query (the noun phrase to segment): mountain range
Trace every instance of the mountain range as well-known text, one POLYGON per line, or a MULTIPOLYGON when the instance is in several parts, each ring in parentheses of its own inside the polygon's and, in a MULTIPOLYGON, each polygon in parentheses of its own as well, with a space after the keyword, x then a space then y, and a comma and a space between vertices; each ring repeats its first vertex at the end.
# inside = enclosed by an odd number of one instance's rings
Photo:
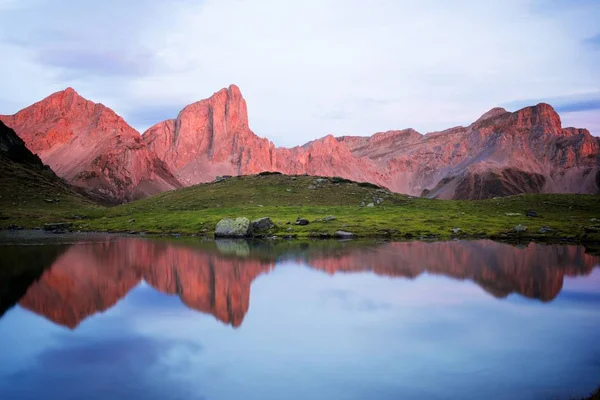
POLYGON ((60 177, 72 184, 115 202, 131 201, 164 191, 211 181, 222 175, 243 175, 272 171, 293 175, 335 176, 377 184, 399 193, 445 199, 479 199, 526 193, 600 193, 600 140, 585 129, 563 128, 558 113, 549 105, 543 103, 511 112, 498 107, 490 110, 469 126, 422 134, 412 129, 379 132, 369 137, 353 136, 334 137, 330 135, 294 148, 279 148, 267 139, 257 136, 249 127, 247 106, 239 88, 232 85, 208 98, 186 106, 175 118, 160 122, 141 134, 108 107, 86 100, 71 88, 53 94, 13 115, 0 115, 0 120, 15 130, 29 148, 60 177))

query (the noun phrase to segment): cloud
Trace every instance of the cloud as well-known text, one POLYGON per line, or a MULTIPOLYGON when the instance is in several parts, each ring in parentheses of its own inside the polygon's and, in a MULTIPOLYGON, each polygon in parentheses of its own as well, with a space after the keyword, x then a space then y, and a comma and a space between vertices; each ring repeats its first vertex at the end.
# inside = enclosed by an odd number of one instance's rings
POLYGON ((197 394, 191 397, 175 382, 169 380, 169 374, 161 373, 163 359, 166 354, 175 350, 183 354, 201 351, 197 344, 183 341, 173 341, 165 342, 152 338, 133 335, 115 338, 76 337, 66 334, 57 337, 54 345, 38 355, 34 363, 23 370, 17 372, 10 377, 10 387, 1 387, 8 397, 20 398, 29 395, 53 399, 64 398, 65 394, 73 398, 87 398, 91 393, 115 399, 129 399, 133 398, 156 399, 172 398, 177 399, 195 398, 202 399, 201 395, 197 394))
POLYGON ((502 106, 507 108, 513 110, 540 103, 546 103, 552 105, 558 113, 567 113, 583 111, 600 110, 600 92, 591 92, 593 93, 588 93, 566 96, 552 97, 532 98, 517 100, 505 103, 502 106))
POLYGON ((574 112, 594 110, 600 110, 600 97, 593 99, 576 101, 563 103, 558 105, 556 109, 559 112, 574 112))
POLYGON ((0 0, 0 10, 9 10, 18 8, 20 1, 18 0, 0 0))
POLYGON ((600 48, 600 33, 596 35, 588 38, 584 40, 584 43, 592 47, 599 48, 600 48))
POLYGON ((600 90, 597 71, 600 52, 590 50, 588 40, 598 34, 595 14, 599 3, 529 0, 482 1, 462 0, 450 4, 441 0, 408 1, 394 0, 308 0, 301 2, 262 0, 145 1, 142 8, 139 3, 111 0, 99 3, 74 1, 22 0, 0 13, 0 49, 6 62, 0 66, 0 74, 11 77, 0 82, 0 105, 16 103, 23 107, 58 89, 71 85, 88 98, 108 104, 141 131, 159 121, 151 118, 175 118, 176 108, 203 98, 232 83, 239 85, 248 103, 251 127, 258 135, 268 137, 279 145, 298 145, 328 133, 365 135, 380 131, 413 127, 422 133, 470 123, 490 108, 518 99, 559 97, 600 90))
POLYGON ((152 55, 147 53, 142 53, 130 55, 126 55, 115 52, 73 48, 59 49, 48 48, 39 52, 37 60, 44 65, 56 67, 69 71, 68 77, 78 77, 85 78, 87 74, 94 74, 97 76, 140 76, 148 74, 151 69, 152 59, 152 55))

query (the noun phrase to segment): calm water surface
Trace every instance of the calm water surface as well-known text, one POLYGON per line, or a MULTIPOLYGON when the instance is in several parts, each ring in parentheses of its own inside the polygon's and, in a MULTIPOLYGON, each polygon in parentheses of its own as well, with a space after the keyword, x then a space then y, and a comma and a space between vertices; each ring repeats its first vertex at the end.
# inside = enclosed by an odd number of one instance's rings
POLYGON ((0 244, 0 399, 486 399, 569 399, 587 394, 600 384, 600 258, 585 253, 584 247, 531 244, 520 247, 488 241, 465 242, 364 244, 353 242, 288 242, 249 244, 244 242, 156 241, 137 238, 86 236, 62 244, 29 239, 28 245, 0 244))

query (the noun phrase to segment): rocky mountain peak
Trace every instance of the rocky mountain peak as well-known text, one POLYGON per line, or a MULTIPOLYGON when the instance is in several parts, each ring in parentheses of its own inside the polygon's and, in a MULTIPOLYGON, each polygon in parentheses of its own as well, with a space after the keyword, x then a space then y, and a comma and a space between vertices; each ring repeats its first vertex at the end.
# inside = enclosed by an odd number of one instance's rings
POLYGON ((253 174, 264 171, 339 177, 374 183, 400 193, 445 198, 482 198, 527 192, 572 193, 597 193, 600 189, 600 141, 584 129, 562 128, 559 115, 550 105, 542 103, 513 112, 497 107, 487 112, 471 125, 422 135, 413 129, 393 130, 372 135, 335 137, 330 135, 293 148, 277 148, 268 140, 255 135, 249 127, 247 105, 238 86, 230 85, 209 97, 186 106, 173 118, 158 123, 146 131, 142 137, 111 109, 84 99, 71 88, 58 92, 12 116, 0 117, 8 125, 13 127, 28 146, 61 177, 79 186, 99 188, 122 201, 177 187, 213 181, 216 176, 253 174))
POLYGON ((538 105, 523 108, 513 113, 516 120, 517 128, 524 129, 536 129, 545 133, 560 134, 562 128, 560 116, 551 105, 544 103, 539 103, 538 105))

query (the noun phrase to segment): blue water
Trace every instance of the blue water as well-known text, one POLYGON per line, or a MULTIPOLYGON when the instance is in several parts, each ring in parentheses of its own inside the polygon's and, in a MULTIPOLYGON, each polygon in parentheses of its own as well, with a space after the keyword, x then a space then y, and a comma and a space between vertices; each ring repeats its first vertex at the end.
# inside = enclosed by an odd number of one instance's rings
MULTIPOLYGON (((29 253, 46 251, 38 258, 49 264, 43 273, 0 319, 0 399, 410 399, 569 399, 588 394, 600 384, 600 259, 585 253, 583 247, 531 245, 522 248, 488 241, 370 245, 366 244, 268 245, 162 242, 138 239, 108 238, 96 242, 74 243, 47 257, 49 244, 26 247, 29 253)), ((10 257, 23 246, 0 246, 0 259, 10 257)))

